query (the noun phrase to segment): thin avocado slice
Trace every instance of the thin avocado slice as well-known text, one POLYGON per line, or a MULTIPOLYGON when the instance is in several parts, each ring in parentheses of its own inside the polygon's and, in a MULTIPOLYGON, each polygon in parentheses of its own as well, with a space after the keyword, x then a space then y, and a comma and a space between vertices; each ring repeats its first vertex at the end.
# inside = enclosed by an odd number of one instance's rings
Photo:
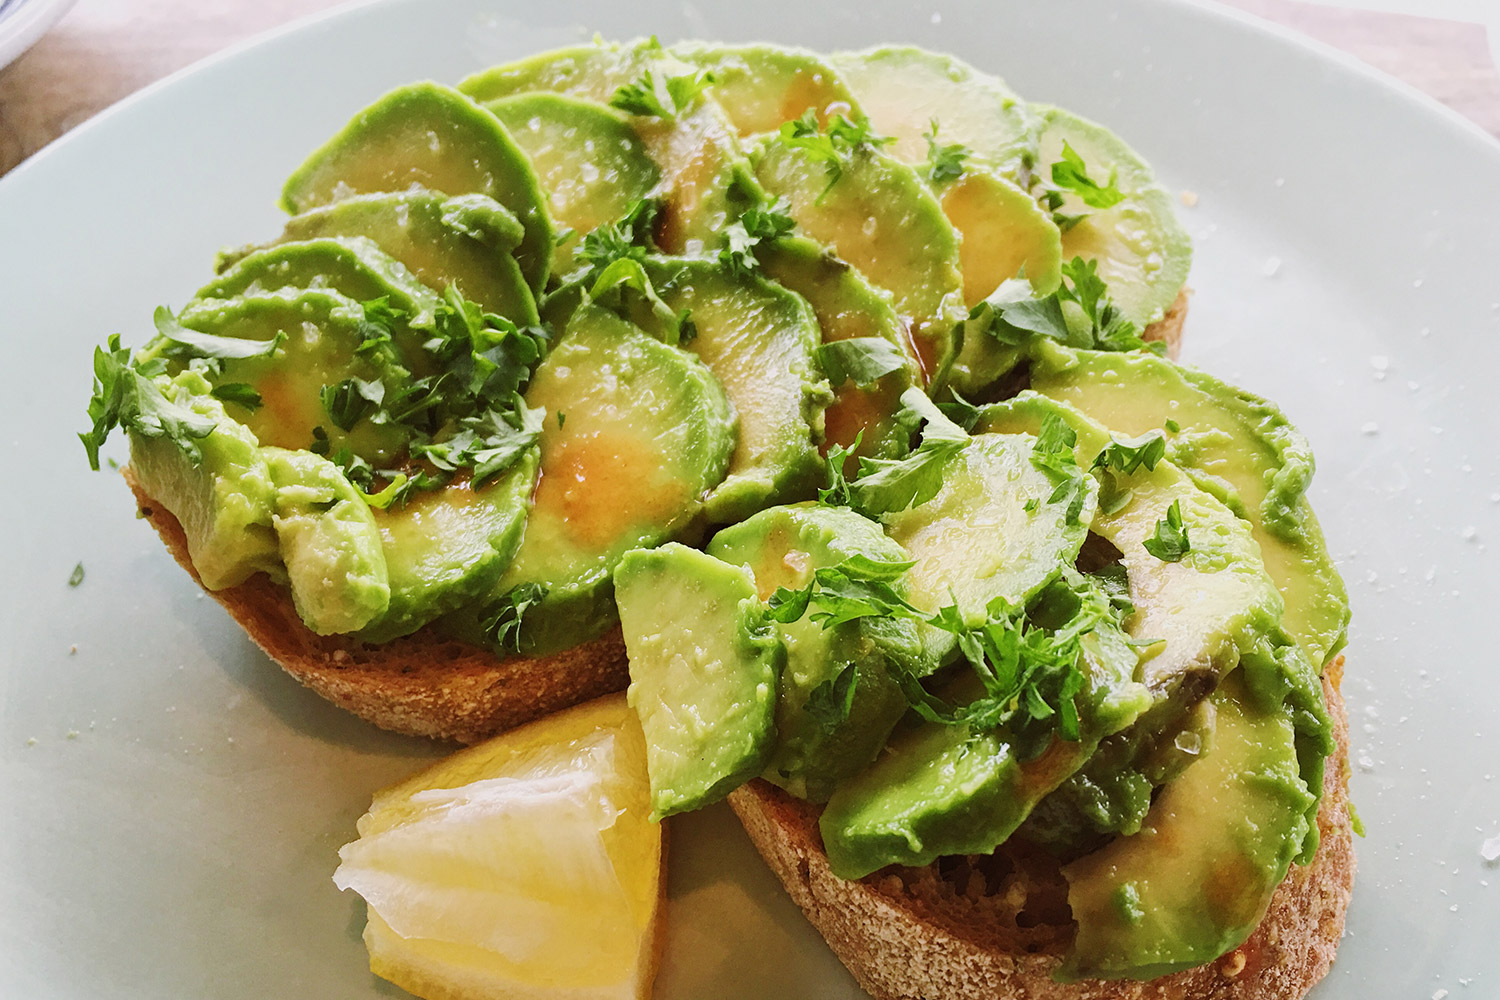
POLYGON ((475 488, 469 479, 456 479, 440 489, 416 492, 405 504, 373 512, 388 573, 391 600, 385 612, 356 634, 363 642, 380 643, 409 633, 488 591, 510 563, 520 544, 537 479, 538 457, 534 448, 498 477, 475 488))
POLYGON ((306 450, 314 446, 317 429, 324 431, 331 452, 344 448, 375 465, 389 464, 404 448, 408 437, 402 428, 362 418, 347 428, 339 427, 321 399, 321 389, 351 379, 380 382, 391 392, 407 384, 409 376, 388 344, 357 351, 365 339, 364 312, 360 304, 332 291, 283 288, 276 291, 227 299, 199 299, 189 303, 178 317, 184 327, 214 335, 262 342, 281 337, 280 343, 269 355, 225 360, 209 380, 213 385, 246 384, 259 400, 253 407, 233 395, 225 405, 227 415, 245 426, 262 443, 292 450, 306 450))
POLYGON ((724 478, 734 446, 734 414, 722 389, 706 368, 688 353, 654 339, 608 310, 587 304, 575 310, 561 339, 536 371, 526 393, 526 405, 547 411, 541 438, 541 475, 523 543, 511 565, 485 598, 444 625, 471 640, 497 643, 481 626, 515 589, 528 585, 544 589, 527 610, 510 647, 496 650, 536 655, 571 647, 602 633, 616 621, 612 576, 619 559, 630 549, 656 546, 683 533, 702 510, 704 497, 724 478))
POLYGON ((821 334, 816 317, 804 299, 757 275, 735 272, 713 260, 652 258, 646 270, 662 299, 677 314, 686 310, 697 333, 683 345, 705 364, 738 414, 738 433, 727 475, 711 492, 703 509, 711 523, 730 523, 771 505, 811 497, 823 471, 817 444, 822 436, 822 414, 829 401, 827 386, 812 358, 821 334))
POLYGON ((1029 108, 1000 78, 980 71, 959 59, 912 46, 885 46, 858 52, 835 53, 830 61, 846 81, 877 132, 894 137, 893 154, 907 163, 920 164, 929 158, 925 136, 936 122, 943 143, 959 143, 1011 180, 1028 187, 1031 168, 1035 158, 1037 123, 1029 108))
POLYGON ((627 116, 601 104, 555 93, 535 92, 494 99, 484 106, 499 118, 530 161, 546 194, 551 217, 569 233, 555 246, 552 273, 564 278, 575 269, 574 255, 584 235, 623 216, 635 202, 650 195, 662 175, 627 116))
POLYGON ((750 151, 756 177, 771 197, 785 197, 799 233, 826 245, 875 285, 891 293, 896 310, 910 329, 927 381, 940 384, 956 350, 954 330, 963 317, 959 238, 926 184, 910 166, 866 144, 857 145, 842 161, 839 177, 831 184, 826 162, 772 134, 750 151))
MULTIPOLYGON (((825 802, 840 782, 861 771, 878 753, 908 705, 892 673, 891 659, 898 657, 907 668, 921 659, 921 643, 912 622, 865 617, 828 628, 806 616, 792 623, 770 625, 783 640, 787 656, 776 697, 776 739, 762 776, 807 801, 825 802), (852 686, 847 714, 829 707, 852 686)), ((761 601, 767 600, 781 587, 796 590, 808 585, 816 569, 835 566, 856 555, 879 562, 905 563, 907 554, 884 534, 878 524, 847 508, 807 504, 772 508, 717 533, 706 549, 713 557, 749 569, 761 601)))
POLYGON ((291 217, 279 242, 319 240, 330 237, 366 237, 406 268, 419 282, 438 292, 455 285, 464 297, 522 327, 537 323, 536 302, 512 253, 520 244, 525 233, 515 215, 490 197, 474 194, 451 197, 425 190, 354 195, 291 217))
POLYGON ((785 649, 765 625, 753 578, 746 570, 674 542, 658 548, 633 550, 623 556, 615 573, 615 593, 630 666, 631 682, 627 696, 645 731, 654 820, 718 801, 763 769, 775 735, 776 685, 785 649))
POLYGON ((315 633, 322 635, 357 631, 387 611, 391 593, 380 533, 369 505, 336 464, 310 452, 268 447, 262 449, 276 487, 274 525, 295 608, 303 622, 315 633))
POLYGON ((1114 133, 1096 123, 1055 107, 1032 105, 1042 124, 1038 157, 1039 170, 1048 177, 1052 164, 1062 159, 1064 142, 1083 159, 1090 177, 1102 184, 1114 173, 1125 199, 1109 209, 1090 209, 1069 193, 1060 212, 1068 215, 1088 213, 1062 235, 1062 250, 1065 260, 1078 256, 1095 261, 1112 299, 1124 317, 1143 328, 1161 319, 1183 288, 1192 261, 1191 241, 1175 214, 1172 196, 1155 178, 1148 164, 1114 133))
POLYGON ((1209 962, 1241 944, 1262 920, 1275 888, 1281 884, 1306 835, 1309 808, 1315 800, 1300 777, 1292 720, 1281 705, 1259 705, 1237 672, 1229 675, 1211 698, 1216 723, 1206 753, 1160 792, 1140 833, 1118 838, 1065 867, 1070 906, 1079 929, 1059 971, 1059 979, 1100 978, 1152 979, 1209 962))
POLYGON ((1282 626, 1301 646, 1318 669, 1341 647, 1350 614, 1344 584, 1332 560, 1306 494, 1315 467, 1309 442, 1273 403, 1198 371, 1153 355, 1092 352, 1049 347, 1036 353, 1031 366, 1031 385, 1036 391, 1073 405, 1123 435, 1135 436, 1155 430, 1165 435, 1170 457, 1199 484, 1249 522, 1265 565, 1285 600, 1282 626), (1164 425, 1169 419, 1179 427, 1174 431, 1164 425))
POLYGON ((296 214, 355 194, 405 191, 415 186, 451 195, 483 194, 510 209, 524 227, 524 236, 514 255, 534 295, 540 293, 546 282, 551 261, 552 229, 534 174, 527 160, 498 120, 459 91, 429 81, 394 89, 357 114, 348 125, 315 152, 287 179, 281 201, 288 214, 296 214))
POLYGON ((592 43, 542 52, 519 61, 495 66, 471 75, 460 82, 457 88, 478 102, 484 102, 532 91, 554 92, 607 104, 621 86, 636 82, 649 69, 676 72, 686 68, 668 61, 664 51, 654 39, 636 39, 623 42, 596 41, 592 43))
POLYGON ((887 297, 871 286, 855 268, 813 241, 793 235, 762 245, 755 252, 765 275, 808 301, 817 317, 823 344, 858 338, 878 338, 891 344, 907 358, 907 364, 866 386, 849 379, 832 388, 833 399, 824 413, 823 454, 836 445, 849 449, 859 442, 850 459, 850 475, 858 456, 891 457, 909 447, 910 432, 897 422, 902 392, 921 383, 921 372, 909 334, 887 297))
MULTIPOLYGON (((968 164, 960 177, 934 186, 947 219, 962 236, 961 253, 965 303, 970 309, 991 295, 1005 280, 1024 276, 1038 297, 1055 292, 1061 280, 1061 233, 1047 212, 1024 190, 982 165, 968 164)), ((1017 351, 986 335, 964 337, 949 377, 949 385, 970 398, 981 393, 1020 360, 1017 351)))
POLYGON ((955 603, 964 620, 974 626, 986 620, 988 606, 997 598, 1020 607, 1076 559, 1097 509, 1097 485, 1091 476, 1082 478, 1082 504, 1075 518, 1068 518, 1071 496, 1053 499, 1054 481, 1030 462, 1037 439, 1030 433, 979 434, 943 468, 943 488, 928 502, 884 517, 888 534, 916 560, 906 579, 912 604, 930 613, 955 603))
POLYGON ((130 469, 142 490, 172 513, 182 527, 194 569, 205 588, 217 591, 243 582, 258 571, 278 573, 281 563, 273 524, 276 488, 256 435, 226 414, 224 405, 210 395, 211 385, 196 371, 185 371, 172 378, 158 376, 154 381, 168 401, 214 423, 214 430, 196 442, 200 456, 196 462, 170 437, 150 437, 130 432, 130 469))
POLYGON ((832 65, 820 55, 807 49, 762 44, 734 45, 693 42, 674 45, 668 51, 682 61, 715 74, 709 91, 716 103, 720 105, 741 136, 749 136, 778 130, 785 123, 799 118, 809 110, 814 112, 820 126, 826 126, 830 114, 839 113, 851 118, 860 114, 854 96, 832 65))

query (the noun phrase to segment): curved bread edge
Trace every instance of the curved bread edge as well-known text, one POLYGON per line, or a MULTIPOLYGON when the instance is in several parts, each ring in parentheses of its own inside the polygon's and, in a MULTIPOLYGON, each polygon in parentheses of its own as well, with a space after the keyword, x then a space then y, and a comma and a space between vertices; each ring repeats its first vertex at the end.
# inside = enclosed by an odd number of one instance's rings
POLYGON ((840 880, 830 871, 817 826, 817 810, 759 779, 731 794, 730 802, 754 844, 808 918, 866 991, 879 1000, 996 1000, 1008 997, 1054 1000, 1296 1000, 1328 973, 1343 931, 1354 871, 1351 823, 1347 807, 1348 737, 1346 709, 1336 687, 1341 664, 1335 663, 1324 678, 1324 691, 1334 723, 1338 749, 1328 760, 1318 820, 1322 842, 1310 866, 1295 866, 1274 894, 1264 919, 1243 945, 1212 963, 1148 982, 1088 980, 1061 985, 1050 978, 1060 962, 1056 946, 1033 952, 1001 951, 980 942, 984 930, 965 936, 920 915, 920 903, 901 891, 901 880, 877 873, 856 882, 840 880))
POLYGON ((1175 361, 1179 358, 1183 334, 1183 330, 1192 291, 1184 286, 1162 318, 1149 326, 1140 334, 1145 341, 1159 341, 1165 344, 1167 357, 1175 361))
MULTIPOLYGON (((406 734, 474 743, 501 731, 601 695, 625 689, 629 679, 624 645, 619 630, 548 657, 497 659, 491 652, 426 630, 382 644, 365 644, 340 635, 318 636, 299 619, 288 592, 260 573, 239 585, 210 593, 260 648, 294 678, 328 700, 382 728, 406 734)), ((151 523, 177 562, 202 585, 190 559, 184 533, 172 513, 143 492, 127 466, 123 473, 134 494, 141 516, 151 523)))

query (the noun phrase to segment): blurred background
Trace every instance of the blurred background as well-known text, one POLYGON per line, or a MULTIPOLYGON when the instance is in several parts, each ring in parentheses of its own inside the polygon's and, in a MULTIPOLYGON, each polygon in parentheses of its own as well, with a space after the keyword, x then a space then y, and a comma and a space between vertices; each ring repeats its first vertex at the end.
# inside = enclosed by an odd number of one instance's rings
MULTIPOLYGON (((0 65, 0 118, 0 175, 42 147, 125 96, 205 56, 303 16, 341 5, 339 0, 0 0, 0 65)), ((1220 0, 1219 5, 1234 8, 1335 46, 1435 97, 1500 138, 1500 0, 1316 0, 1220 0)))

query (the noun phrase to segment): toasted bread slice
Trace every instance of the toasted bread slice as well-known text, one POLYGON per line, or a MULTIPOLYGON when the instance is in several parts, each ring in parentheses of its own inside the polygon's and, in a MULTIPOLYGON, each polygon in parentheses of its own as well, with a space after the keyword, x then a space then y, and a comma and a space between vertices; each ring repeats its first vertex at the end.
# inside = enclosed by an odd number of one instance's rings
MULTIPOLYGON (((281 668, 328 700, 381 727, 401 733, 473 743, 509 728, 597 696, 625 689, 629 679, 624 644, 618 628, 604 636, 548 657, 498 659, 491 651, 446 638, 427 630, 374 646, 341 635, 319 636, 307 628, 296 614, 289 591, 259 573, 242 584, 210 593, 281 668)), ((142 517, 149 521, 179 564, 197 580, 182 529, 172 513, 143 492, 127 466, 123 473, 135 496, 142 517)))
POLYGON ((1351 822, 1347 806, 1348 738, 1346 709, 1337 689, 1341 661, 1324 676, 1324 692, 1334 723, 1337 749, 1327 763, 1318 821, 1322 842, 1310 866, 1295 866, 1273 896, 1265 918, 1244 944, 1212 963, 1151 981, 1086 981, 1062 984, 1051 978, 1073 933, 1064 880, 1055 860, 1008 844, 989 856, 945 859, 921 869, 888 867, 856 882, 838 879, 830 870, 817 825, 819 810, 758 779, 733 793, 729 800, 755 845, 809 919, 867 992, 879 1000, 992 1000, 1013 997, 1044 1000, 1289 1000, 1301 997, 1328 972, 1342 933, 1354 872, 1351 822))
POLYGON ((1179 357, 1183 333, 1183 328, 1188 310, 1191 290, 1185 286, 1179 292, 1169 309, 1161 319, 1147 327, 1141 334, 1142 338, 1148 342, 1157 341, 1164 343, 1167 356, 1174 361, 1179 357))

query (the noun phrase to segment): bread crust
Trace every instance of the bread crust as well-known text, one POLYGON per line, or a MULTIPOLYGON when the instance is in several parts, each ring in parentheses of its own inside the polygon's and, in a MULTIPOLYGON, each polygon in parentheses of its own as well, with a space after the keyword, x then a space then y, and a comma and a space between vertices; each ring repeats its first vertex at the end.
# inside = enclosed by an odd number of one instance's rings
POLYGON ((1159 341, 1165 344, 1167 356, 1174 361, 1178 359, 1180 352, 1184 325, 1189 305, 1191 290, 1184 286, 1179 292, 1172 304, 1162 318, 1145 329, 1141 336, 1146 341, 1159 341))
POLYGON ((757 848, 800 907, 865 990, 878 1000, 1147 1000, 1296 1000, 1328 973, 1342 933, 1354 875, 1351 822, 1347 806, 1348 736, 1346 709, 1337 688, 1341 662, 1328 669, 1323 684, 1338 746, 1327 762, 1318 821, 1322 841, 1310 865, 1294 867, 1272 897, 1266 916, 1243 945, 1212 963, 1147 982, 1088 980, 1061 985, 1050 978, 1060 962, 1062 944, 1048 944, 1033 952, 1002 951, 984 942, 985 928, 940 923, 919 912, 921 904, 902 890, 902 880, 879 871, 858 881, 845 881, 832 875, 817 826, 818 810, 759 779, 731 794, 730 802, 757 848))
MULTIPOLYGON (((319 636, 307 628, 296 613, 288 591, 261 573, 239 585, 207 593, 220 603, 266 654, 289 674, 325 698, 380 727, 406 734, 474 743, 504 730, 598 696, 623 690, 629 681, 624 643, 618 627, 607 635, 546 657, 497 659, 491 651, 441 636, 428 629, 381 644, 364 644, 342 635, 319 636)), ((170 511, 147 495, 127 467, 123 472, 143 517, 151 524, 178 563, 202 585, 190 558, 183 529, 170 511)))

